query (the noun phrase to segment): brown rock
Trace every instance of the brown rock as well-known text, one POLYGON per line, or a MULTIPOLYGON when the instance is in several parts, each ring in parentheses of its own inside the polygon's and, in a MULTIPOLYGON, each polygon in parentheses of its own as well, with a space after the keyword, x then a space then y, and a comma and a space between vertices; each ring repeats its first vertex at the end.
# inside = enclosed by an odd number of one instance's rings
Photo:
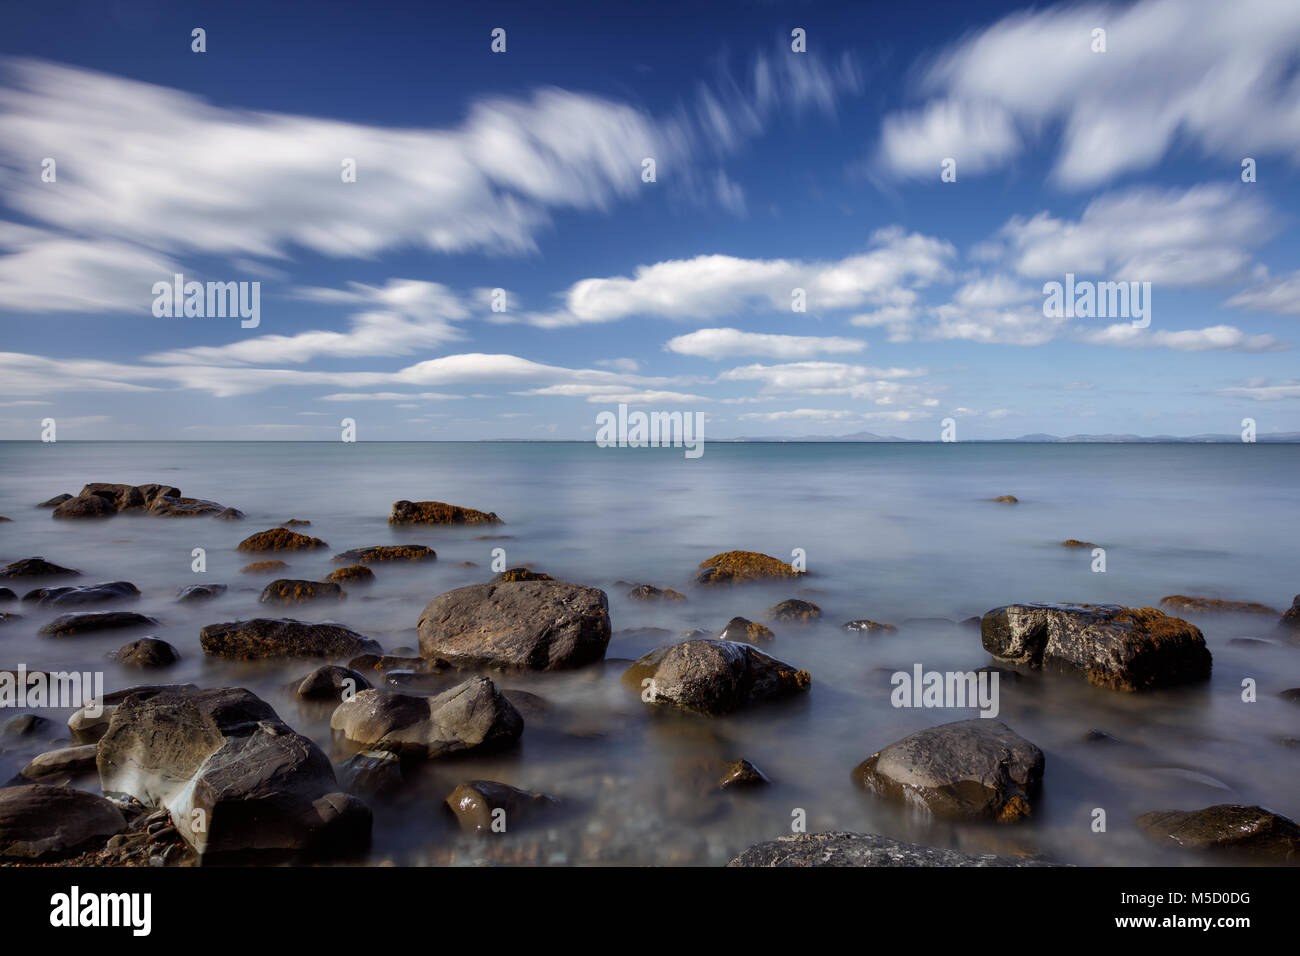
POLYGON ((414 502, 402 500, 394 503, 389 521, 393 525, 427 524, 482 525, 495 525, 505 523, 494 513, 488 513, 435 501, 414 502))
POLYGON ((730 551, 717 554, 701 562, 695 581, 701 585, 712 585, 742 583, 761 580, 771 580, 796 577, 803 573, 795 570, 792 566, 765 554, 746 551, 730 551))
POLYGON ((282 528, 275 528, 254 534, 243 540, 237 547, 236 551, 251 552, 314 550, 328 547, 327 543, 320 539, 304 535, 282 528))

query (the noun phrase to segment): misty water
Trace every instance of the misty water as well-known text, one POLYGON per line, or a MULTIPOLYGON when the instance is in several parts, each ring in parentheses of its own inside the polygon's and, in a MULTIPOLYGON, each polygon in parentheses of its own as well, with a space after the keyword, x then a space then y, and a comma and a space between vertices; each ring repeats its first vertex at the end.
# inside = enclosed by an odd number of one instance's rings
MULTIPOLYGON (((351 751, 329 733, 329 707, 299 702, 287 687, 312 669, 310 661, 237 663, 205 658, 197 636, 202 625, 259 616, 338 621, 393 649, 415 647, 419 612, 437 593, 491 579, 492 549, 504 547, 507 561, 607 591, 614 632, 605 664, 567 673, 492 675, 501 687, 528 690, 547 701, 512 752, 425 764, 392 800, 368 800, 376 814, 371 863, 721 864, 751 844, 789 834, 794 811, 806 812, 807 830, 853 830, 974 852, 1029 853, 1078 864, 1195 864, 1206 860, 1154 846, 1133 824, 1143 811, 1253 802, 1300 819, 1300 749, 1281 742, 1300 735, 1300 708, 1276 695, 1300 684, 1300 647, 1278 639, 1272 616, 1194 616, 1214 656, 1212 680, 1187 689, 1131 694, 1093 688, 1080 679, 1039 673, 1000 683, 1000 719, 1046 752, 1044 784, 1029 822, 998 827, 918 820, 858 789, 849 774, 868 755, 920 728, 977 715, 974 710, 896 709, 889 677, 896 670, 971 670, 991 663, 975 629, 907 619, 964 619, 1013 602, 1072 601, 1156 605, 1165 594, 1192 594, 1287 607, 1300 587, 1294 536, 1300 525, 1300 447, 1284 445, 846 444, 709 444, 697 460, 676 449, 615 449, 575 443, 0 443, 0 564, 37 555, 84 572, 77 584, 129 579, 143 594, 131 607, 160 619, 151 631, 41 638, 37 628, 63 610, 5 605, 24 616, 0 630, 0 667, 104 671, 106 690, 159 681, 248 687, 340 763, 351 751), (810 627, 775 624, 776 640, 760 649, 812 673, 809 695, 720 718, 663 714, 618 679, 632 659, 694 627, 716 632, 734 615, 760 620, 769 606, 792 596, 815 602, 824 618, 810 627), (425 543, 439 553, 436 562, 378 565, 373 585, 348 587, 346 602, 270 610, 257 599, 268 578, 239 573, 256 557, 284 558, 288 577, 319 579, 335 567, 329 557, 352 547, 425 543), (92 481, 168 484, 246 512, 244 522, 118 515, 106 520, 57 521, 34 504, 92 481), (561 798, 564 807, 493 838, 462 834, 441 804, 456 784, 489 778, 561 798), (756 550, 784 559, 803 548, 810 574, 796 581, 716 589, 691 586, 698 562, 728 549, 756 550), (499 513, 505 526, 391 528, 385 519, 397 499, 438 500, 499 513), (234 551, 240 539, 293 517, 331 548, 309 553, 250 555, 234 551), (111 651, 148 632, 174 644, 184 659, 164 672, 136 672, 106 661, 111 651), (771 786, 743 793, 705 793, 711 766, 746 757, 771 778, 771 786), (675 588, 689 597, 679 604, 633 602, 623 581, 675 588), (177 589, 195 583, 227 583, 229 592, 203 605, 177 604, 177 589), (857 617, 900 625, 897 633, 873 636, 844 632, 839 625, 857 617), (1105 547, 1106 571, 1095 573, 1092 552, 1060 546, 1069 537, 1105 547), (207 573, 190 570, 195 547, 207 549, 207 573), (1258 701, 1242 701, 1244 678, 1258 682, 1258 701), (1094 809, 1106 810, 1107 832, 1093 832, 1094 809), (1019 497, 1017 506, 991 502, 1004 493, 1019 497), (1116 740, 1088 741, 1093 728, 1116 740), (1229 644, 1244 636, 1272 643, 1229 644)), ((4 745, 0 781, 9 779, 51 741, 4 745)), ((4 582, 20 594, 47 581, 4 582)))

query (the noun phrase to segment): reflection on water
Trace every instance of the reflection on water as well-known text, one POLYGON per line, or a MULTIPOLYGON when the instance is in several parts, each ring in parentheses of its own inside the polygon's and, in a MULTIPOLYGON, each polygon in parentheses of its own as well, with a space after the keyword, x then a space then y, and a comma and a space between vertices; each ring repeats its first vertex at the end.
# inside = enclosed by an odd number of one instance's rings
MULTIPOLYGON (((973 716, 975 711, 893 709, 889 700, 893 670, 970 670, 989 663, 974 629, 922 622, 885 635, 847 634, 837 625, 856 617, 894 623, 923 618, 959 621, 1009 602, 1070 600, 1149 605, 1174 592, 1288 606, 1299 585, 1293 538, 1300 516, 1299 447, 1266 445, 1086 445, 712 444, 693 462, 672 449, 603 449, 581 444, 87 443, 0 444, 1 563, 35 555, 85 571, 82 583, 128 578, 144 592, 137 609, 161 619, 153 633, 179 647, 185 659, 165 673, 167 681, 246 685, 341 762, 349 752, 329 739, 329 708, 299 703, 285 688, 311 664, 238 664, 205 660, 197 640, 201 625, 268 614, 256 601, 265 580, 238 573, 250 557, 233 551, 242 537, 292 518, 308 519, 330 551, 284 555, 293 577, 323 578, 333 553, 370 544, 425 543, 439 551, 436 563, 379 566, 373 586, 351 586, 344 605, 297 609, 294 617, 344 622, 391 649, 417 646, 415 627, 422 606, 441 591, 489 579, 492 548, 505 548, 508 562, 607 590, 615 632, 605 665, 571 673, 496 676, 500 686, 536 693, 517 751, 413 767, 400 794, 375 806, 375 861, 721 864, 751 843, 789 833, 792 811, 805 810, 809 830, 856 829, 961 849, 1009 853, 1034 850, 1074 863, 1191 864, 1197 859, 1163 854, 1134 830, 1133 816, 1152 809, 1255 802, 1300 819, 1300 751, 1279 742, 1300 735, 1300 709, 1276 693, 1300 685, 1300 647, 1279 643, 1228 643, 1236 637, 1273 638, 1271 618, 1197 617, 1215 658, 1213 679, 1201 687, 1135 696, 1095 689, 1068 678, 1037 674, 1001 682, 1000 718, 1047 753, 1044 788, 1032 822, 1014 827, 971 827, 915 820, 854 788, 849 772, 872 752, 921 727, 973 716), (692 627, 717 631, 735 614, 759 620, 767 607, 791 596, 815 601, 826 615, 814 626, 775 625, 777 640, 763 649, 813 673, 808 697, 719 719, 651 713, 618 678, 627 662, 692 627), (89 481, 163 482, 246 511, 245 522, 120 516, 103 522, 57 522, 31 505, 89 481), (462 836, 439 806, 456 783, 486 777, 562 797, 565 808, 497 839, 462 836), (798 582, 708 592, 690 587, 692 569, 705 557, 735 547, 788 558, 804 548, 811 574, 798 582), (441 500, 500 513, 505 527, 486 529, 390 529, 385 520, 393 500, 441 500), (739 794, 710 792, 718 764, 745 756, 771 778, 772 786, 739 794), (623 581, 677 588, 689 601, 659 605, 628 601, 623 581), (193 583, 227 583, 227 594, 203 606, 176 605, 175 589, 193 583), (1090 551, 1061 548, 1068 537, 1098 543, 1107 551, 1107 573, 1092 573, 1090 551), (1250 676, 1260 685, 1256 704, 1241 701, 1241 681, 1250 676), (207 549, 207 574, 189 571, 194 547, 207 549), (1108 833, 1092 833, 1093 810, 1107 810, 1108 833), (998 494, 1015 494, 1020 505, 993 504, 998 494), (1088 740, 1094 728, 1116 739, 1088 740)), ((35 631, 57 612, 22 607, 23 620, 5 626, 0 666, 104 670, 109 689, 150 680, 104 659, 134 634, 41 639, 35 631)), ((10 778, 36 750, 19 747, 0 754, 0 779, 10 778)))

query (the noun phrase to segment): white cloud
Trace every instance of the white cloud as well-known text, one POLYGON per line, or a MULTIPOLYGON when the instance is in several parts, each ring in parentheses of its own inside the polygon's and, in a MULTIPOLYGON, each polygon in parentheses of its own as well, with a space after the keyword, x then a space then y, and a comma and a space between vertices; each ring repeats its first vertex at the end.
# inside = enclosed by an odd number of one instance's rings
POLYGON ((918 112, 893 114, 884 119, 881 136, 881 152, 892 171, 905 175, 939 181, 942 161, 954 159, 958 182, 963 174, 981 172, 1000 164, 1019 150, 1020 139, 1010 114, 995 103, 974 104, 945 99, 934 101, 918 112))
POLYGON ((1292 399, 1300 399, 1300 382, 1293 380, 1281 383, 1271 383, 1261 380, 1253 380, 1245 385, 1230 387, 1219 390, 1219 394, 1259 401, 1274 401, 1292 399))
POLYGON ((1232 296, 1227 302, 1228 306, 1254 311, 1293 315, 1300 314, 1300 270, 1284 276, 1269 278, 1232 296))
POLYGON ((732 328, 710 328, 675 337, 667 342, 665 348, 678 354, 714 359, 719 359, 742 355, 753 355, 791 360, 810 357, 825 353, 850 353, 863 351, 867 346, 866 341, 839 337, 820 337, 746 332, 732 328))
POLYGON ((1267 334, 1251 335, 1231 326, 1221 325, 1195 330, 1156 330, 1135 327, 1130 323, 1111 325, 1101 329, 1082 332, 1077 336, 1080 341, 1090 344, 1146 348, 1155 347, 1192 352, 1219 350, 1254 352, 1270 352, 1288 349, 1288 344, 1267 334))

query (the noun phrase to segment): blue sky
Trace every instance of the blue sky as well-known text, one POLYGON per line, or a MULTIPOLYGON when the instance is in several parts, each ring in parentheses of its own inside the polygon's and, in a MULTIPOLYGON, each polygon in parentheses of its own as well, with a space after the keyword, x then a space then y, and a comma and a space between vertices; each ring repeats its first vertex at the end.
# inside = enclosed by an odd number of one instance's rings
POLYGON ((314 4, 310 13, 263 4, 51 3, 7 8, 0 42, 0 438, 38 438, 41 418, 56 419, 60 438, 331 439, 353 417, 361 439, 594 438, 596 414, 618 405, 706 413, 706 438, 871 432, 935 440, 943 418, 956 418, 959 439, 1035 433, 1233 434, 1251 416, 1262 433, 1300 430, 1295 331, 1300 308, 1296 212, 1300 207, 1300 6, 1288 0, 1172 0, 1037 7, 964 1, 918 4, 730 4, 578 5, 314 4), (1086 281, 1151 282, 1151 325, 1140 329, 1124 318, 1048 318, 1042 288, 1069 272, 1086 281), (220 317, 155 317, 153 285, 181 271, 189 281, 260 282, 259 327, 220 317), (206 52, 191 51, 193 28, 206 30, 206 52), (1256 182, 1242 182, 1243 158, 1256 160, 1256 182), (495 27, 506 30, 505 53, 490 50, 495 27), (356 160, 356 182, 342 182, 342 160, 356 160), (493 289, 505 289, 506 312, 491 311, 493 289), (792 51, 792 30, 806 31, 806 53, 792 51), (940 181, 946 158, 955 159, 956 181, 940 181), (642 181, 644 159, 655 160, 656 182, 642 181), (791 310, 793 290, 803 289, 807 311, 791 310))

